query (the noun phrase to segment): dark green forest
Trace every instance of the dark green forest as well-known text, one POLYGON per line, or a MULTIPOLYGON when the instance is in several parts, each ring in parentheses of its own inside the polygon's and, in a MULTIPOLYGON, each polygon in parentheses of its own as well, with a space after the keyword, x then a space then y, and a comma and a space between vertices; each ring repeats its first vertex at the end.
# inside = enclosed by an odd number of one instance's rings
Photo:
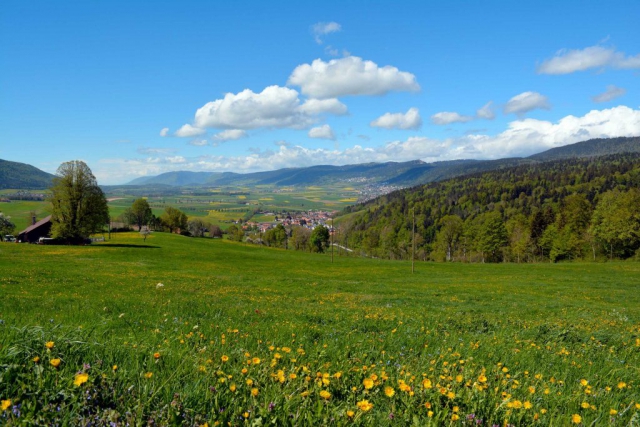
POLYGON ((9 161, 0 159, 0 189, 44 189, 50 187, 52 183, 53 175, 38 169, 32 166, 27 164, 9 161))
POLYGON ((410 259, 413 251, 416 259, 473 262, 529 262, 640 257, 640 153, 628 153, 596 157, 568 159, 526 164, 511 168, 469 175, 394 192, 369 202, 348 208, 342 214, 346 214, 336 234, 336 241, 369 256, 394 259, 410 259))

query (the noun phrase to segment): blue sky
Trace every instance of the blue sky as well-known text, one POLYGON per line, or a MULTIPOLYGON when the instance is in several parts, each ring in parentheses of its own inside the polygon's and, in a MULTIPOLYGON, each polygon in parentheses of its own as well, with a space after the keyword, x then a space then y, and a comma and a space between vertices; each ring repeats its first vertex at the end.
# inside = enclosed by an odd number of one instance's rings
POLYGON ((89 165, 101 184, 120 184, 137 177, 174 170, 246 172, 313 165, 416 160, 437 161, 464 158, 495 158, 527 155, 589 138, 640 135, 640 1, 580 2, 437 2, 347 1, 297 2, 236 1, 230 2, 6 1, 0 9, 0 158, 27 163, 53 173, 62 162, 79 158, 89 165))

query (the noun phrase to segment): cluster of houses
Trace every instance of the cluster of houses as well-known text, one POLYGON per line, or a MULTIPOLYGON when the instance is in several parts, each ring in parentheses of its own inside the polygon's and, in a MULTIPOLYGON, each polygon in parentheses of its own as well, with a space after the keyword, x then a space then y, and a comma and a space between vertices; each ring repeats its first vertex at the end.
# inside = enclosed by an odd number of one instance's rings
POLYGON ((320 211, 308 211, 306 212, 289 212, 279 215, 272 212, 261 212, 260 215, 270 216, 274 216, 275 218, 273 222, 262 222, 248 221, 242 224, 243 230, 248 231, 256 230, 254 231, 265 232, 278 224, 282 224, 284 226, 300 226, 311 229, 315 228, 318 225, 326 225, 334 212, 320 211))

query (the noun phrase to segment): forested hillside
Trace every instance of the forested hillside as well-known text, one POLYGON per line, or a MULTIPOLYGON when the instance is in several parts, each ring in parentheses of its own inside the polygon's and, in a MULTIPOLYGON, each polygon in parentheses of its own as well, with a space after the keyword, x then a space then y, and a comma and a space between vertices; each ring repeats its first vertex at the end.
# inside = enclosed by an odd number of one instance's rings
POLYGON ((53 175, 36 168, 37 167, 22 163, 9 161, 0 159, 0 189, 44 189, 51 186, 53 175))
POLYGON ((347 209, 336 239, 354 249, 359 249, 371 256, 396 259, 409 259, 412 251, 412 224, 415 217, 415 253, 417 259, 461 261, 502 261, 525 262, 571 259, 593 259, 599 257, 626 258, 637 255, 640 242, 640 152, 527 164, 511 168, 470 175, 394 192, 370 202, 347 209))

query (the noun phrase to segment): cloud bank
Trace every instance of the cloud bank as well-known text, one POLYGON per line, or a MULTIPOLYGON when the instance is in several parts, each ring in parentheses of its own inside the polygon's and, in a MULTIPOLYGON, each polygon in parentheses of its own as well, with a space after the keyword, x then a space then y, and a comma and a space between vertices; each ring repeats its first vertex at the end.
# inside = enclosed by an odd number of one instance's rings
POLYGON ((413 136, 403 140, 390 141, 376 147, 368 148, 357 145, 341 150, 313 149, 291 144, 280 144, 276 150, 268 150, 243 156, 201 156, 194 158, 185 158, 180 156, 154 157, 133 160, 117 159, 103 159, 95 172, 101 182, 110 183, 124 182, 139 176, 152 175, 173 170, 250 172, 288 167, 327 164, 340 165, 373 162, 402 161, 421 159, 427 162, 468 158, 491 159, 518 156, 526 156, 552 148, 594 138, 601 138, 640 135, 640 110, 619 106, 609 109, 593 110, 580 117, 569 115, 555 122, 531 119, 516 120, 509 123, 507 129, 497 135, 475 134, 441 140, 420 136, 413 136), (113 174, 116 169, 120 175, 113 174))

